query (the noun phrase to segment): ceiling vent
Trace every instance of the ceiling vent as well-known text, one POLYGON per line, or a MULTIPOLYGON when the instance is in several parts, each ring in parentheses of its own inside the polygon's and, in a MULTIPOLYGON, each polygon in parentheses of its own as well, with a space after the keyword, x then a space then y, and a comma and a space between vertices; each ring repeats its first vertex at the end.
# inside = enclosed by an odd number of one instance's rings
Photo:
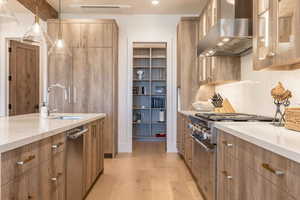
POLYGON ((116 9, 127 8, 131 8, 131 6, 129 5, 116 5, 100 4, 81 4, 77 5, 71 5, 70 7, 78 8, 89 9, 116 9))

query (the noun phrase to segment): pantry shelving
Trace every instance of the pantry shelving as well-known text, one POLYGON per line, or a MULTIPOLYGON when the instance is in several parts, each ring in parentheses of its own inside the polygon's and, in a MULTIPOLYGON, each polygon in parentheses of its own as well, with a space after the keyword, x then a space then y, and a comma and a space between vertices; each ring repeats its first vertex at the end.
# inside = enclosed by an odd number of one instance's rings
POLYGON ((167 78, 167 43, 134 43, 133 46, 133 88, 133 106, 132 110, 133 114, 133 137, 135 140, 146 141, 166 141, 166 116, 167 108, 166 110, 167 78))

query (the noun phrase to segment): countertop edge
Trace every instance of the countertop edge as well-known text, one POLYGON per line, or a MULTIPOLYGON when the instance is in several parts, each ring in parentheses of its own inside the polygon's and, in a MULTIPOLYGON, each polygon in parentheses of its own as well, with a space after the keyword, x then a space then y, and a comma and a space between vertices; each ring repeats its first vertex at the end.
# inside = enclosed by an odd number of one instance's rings
POLYGON ((77 127, 80 126, 87 124, 96 120, 102 119, 106 117, 107 116, 105 113, 101 113, 97 114, 95 112, 95 116, 89 117, 87 119, 83 119, 78 122, 75 123, 70 125, 65 125, 67 126, 45 132, 38 135, 33 136, 26 138, 21 139, 17 141, 12 142, 7 144, 4 144, 0 146, 0 153, 2 153, 21 147, 41 140, 46 138, 51 137, 69 130, 77 127))
POLYGON ((249 134, 241 132, 231 128, 227 127, 226 124, 219 123, 215 123, 215 128, 223 131, 248 142, 256 145, 262 148, 272 152, 279 155, 296 162, 300 164, 300 152, 296 152, 289 149, 285 147, 279 145, 275 145, 271 143, 264 140, 260 139, 256 137, 250 136, 249 134))

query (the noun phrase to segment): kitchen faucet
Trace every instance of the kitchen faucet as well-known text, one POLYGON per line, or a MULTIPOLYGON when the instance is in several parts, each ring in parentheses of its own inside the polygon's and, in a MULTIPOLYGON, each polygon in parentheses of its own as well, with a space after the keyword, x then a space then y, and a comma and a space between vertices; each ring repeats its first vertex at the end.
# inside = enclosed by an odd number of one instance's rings
POLYGON ((47 104, 47 112, 48 114, 46 115, 50 116, 51 112, 58 112, 56 111, 59 109, 54 109, 51 111, 50 111, 49 107, 50 103, 50 94, 53 88, 60 88, 64 90, 64 99, 67 100, 68 100, 68 92, 66 87, 58 83, 56 83, 51 85, 50 85, 47 90, 47 100, 46 98, 47 104))

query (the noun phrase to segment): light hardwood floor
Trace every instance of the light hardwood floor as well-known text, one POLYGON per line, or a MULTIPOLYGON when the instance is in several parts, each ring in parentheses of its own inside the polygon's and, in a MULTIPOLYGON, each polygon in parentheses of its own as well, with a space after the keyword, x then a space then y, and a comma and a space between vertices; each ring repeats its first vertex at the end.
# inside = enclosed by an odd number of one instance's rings
POLYGON ((164 143, 134 142, 134 152, 131 154, 120 154, 114 159, 109 159, 105 160, 105 169, 104 173, 98 180, 89 194, 86 200, 203 200, 189 172, 184 163, 176 153, 165 153, 165 147, 164 143))

